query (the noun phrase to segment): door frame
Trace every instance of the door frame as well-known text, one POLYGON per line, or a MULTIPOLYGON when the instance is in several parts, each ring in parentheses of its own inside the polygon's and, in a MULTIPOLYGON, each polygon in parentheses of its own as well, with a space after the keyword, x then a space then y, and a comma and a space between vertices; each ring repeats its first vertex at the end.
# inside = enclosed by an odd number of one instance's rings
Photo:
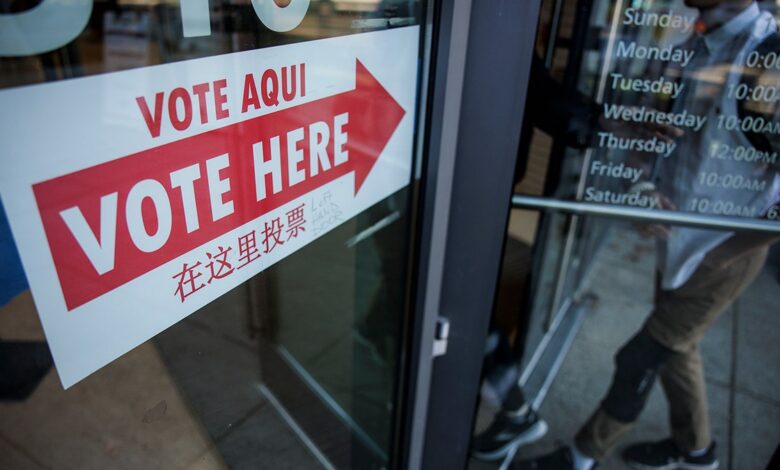
POLYGON ((464 468, 467 463, 476 408, 484 347, 494 300, 503 248, 532 56, 534 48, 540 1, 530 0, 522 2, 454 0, 438 2, 431 65, 425 160, 427 168, 421 181, 422 214, 420 228, 418 277, 412 333, 404 429, 405 438, 399 449, 402 468, 464 468), (449 326, 446 354, 434 357, 434 342, 437 338, 437 322, 444 318, 449 326))

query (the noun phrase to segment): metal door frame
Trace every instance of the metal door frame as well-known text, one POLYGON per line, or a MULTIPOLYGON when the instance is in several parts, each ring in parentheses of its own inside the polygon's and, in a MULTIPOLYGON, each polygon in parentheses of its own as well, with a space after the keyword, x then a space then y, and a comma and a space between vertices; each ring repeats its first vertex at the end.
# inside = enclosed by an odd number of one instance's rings
POLYGON ((493 305, 510 205, 511 192, 539 11, 540 0, 528 0, 523 2, 454 0, 439 2, 432 50, 425 160, 427 168, 421 181, 422 214, 419 241, 419 277, 416 287, 414 324, 406 402, 405 440, 399 448, 404 468, 465 468, 476 408, 483 353, 493 305), (444 318, 450 325, 446 354, 433 358, 437 320, 444 318))

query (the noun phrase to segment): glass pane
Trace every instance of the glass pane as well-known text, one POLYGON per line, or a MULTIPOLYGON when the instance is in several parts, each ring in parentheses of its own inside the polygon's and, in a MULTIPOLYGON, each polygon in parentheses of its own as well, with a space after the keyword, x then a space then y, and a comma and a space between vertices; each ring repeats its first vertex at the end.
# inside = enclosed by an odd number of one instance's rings
POLYGON ((412 203, 420 95, 418 82, 424 55, 421 40, 426 4, 417 0, 303 0, 182 2, 78 0, 67 4, 45 1, 0 4, 0 114, 3 125, 0 236, 2 251, 0 314, 0 468, 385 468, 394 465, 401 420, 401 378, 404 374, 403 327, 410 318, 408 285, 416 266, 411 250, 416 207, 412 203))
POLYGON ((769 372, 780 354, 772 338, 780 328, 770 311, 778 299, 780 172, 776 126, 780 117, 775 91, 780 89, 775 58, 780 52, 777 3, 684 0, 550 1, 542 2, 521 157, 526 172, 518 175, 517 193, 545 198, 532 203, 543 207, 552 199, 574 202, 583 215, 517 208, 511 213, 502 278, 485 367, 482 402, 475 431, 473 468, 494 468, 486 461, 511 462, 521 468, 562 468, 574 456, 581 467, 622 468, 626 465, 657 468, 671 458, 692 465, 726 468, 765 468, 779 443, 778 373, 769 372))

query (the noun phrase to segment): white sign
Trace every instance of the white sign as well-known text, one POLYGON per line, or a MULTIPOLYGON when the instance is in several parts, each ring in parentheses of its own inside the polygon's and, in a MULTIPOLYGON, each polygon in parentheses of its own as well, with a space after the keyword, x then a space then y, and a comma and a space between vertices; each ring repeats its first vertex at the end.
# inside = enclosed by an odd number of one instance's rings
POLYGON ((419 27, 413 27, 341 37, 0 91, 0 139, 3 155, 0 190, 60 378, 66 388, 365 209, 409 184, 411 173, 419 27))

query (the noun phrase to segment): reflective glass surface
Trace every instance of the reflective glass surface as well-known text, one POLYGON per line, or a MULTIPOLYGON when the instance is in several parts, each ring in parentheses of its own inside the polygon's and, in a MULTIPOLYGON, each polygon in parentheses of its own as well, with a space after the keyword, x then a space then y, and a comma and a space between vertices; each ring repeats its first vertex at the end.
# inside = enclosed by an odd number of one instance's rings
MULTIPOLYGON (((412 199, 417 132, 418 76, 423 54, 420 38, 426 4, 415 0, 305 0, 180 2, 134 0, 43 2, 0 2, 0 102, 5 108, 2 126, 16 125, 18 139, 47 141, 58 135, 69 142, 61 148, 80 148, 89 155, 94 143, 50 126, 31 126, 28 116, 48 109, 72 123, 98 123, 122 132, 95 135, 96 148, 126 143, 146 159, 79 184, 63 183, 62 197, 163 166, 213 143, 204 139, 184 150, 155 153, 123 132, 140 122, 143 139, 162 137, 170 145, 220 131, 220 109, 235 113, 239 102, 219 102, 220 84, 212 81, 184 97, 162 100, 150 91, 142 101, 117 105, 107 87, 75 92, 89 95, 81 107, 66 108, 68 92, 58 93, 56 100, 43 99, 50 85, 81 87, 82 80, 96 78, 115 87, 166 88, 157 78, 165 74, 188 84, 209 71, 192 64, 227 64, 231 67, 257 67, 257 90, 243 83, 243 103, 261 111, 270 105, 263 71, 267 63, 294 61, 301 50, 348 61, 354 89, 386 94, 402 102, 397 120, 377 150, 391 156, 391 180, 366 175, 347 190, 369 196, 369 203, 357 208, 343 202, 338 189, 296 193, 301 203, 234 235, 230 244, 191 253, 161 279, 89 314, 114 316, 133 305, 140 305, 117 331, 99 330, 106 348, 122 351, 104 365, 73 380, 60 380, 62 368, 74 363, 66 356, 55 365, 47 339, 57 328, 43 329, 39 317, 42 298, 65 299, 69 316, 94 307, 104 293, 125 292, 128 283, 101 280, 102 273, 126 264, 138 270, 166 219, 152 192, 140 197, 136 216, 143 219, 156 209, 158 215, 127 240, 139 248, 138 254, 102 266, 99 260, 107 238, 96 216, 105 217, 104 198, 81 218, 87 230, 78 247, 94 242, 88 273, 100 282, 84 283, 80 269, 68 271, 56 262, 61 238, 48 234, 48 245, 23 259, 54 253, 56 268, 19 260, 26 232, 17 228, 18 213, 4 196, 0 233, 2 252, 0 323, 0 468, 166 468, 387 468, 395 462, 401 410, 403 324, 409 319, 408 289, 415 267, 411 254, 415 210, 412 199), (32 271, 57 278, 66 286, 63 293, 30 290, 28 279, 32 271), (127 348, 125 342, 152 317, 167 324, 127 348), (410 39, 391 44, 394 54, 371 52, 377 33, 410 39), (19 122, 7 116, 18 93, 27 93, 29 106, 16 107, 19 122), (185 307, 183 315, 159 306, 158 295, 185 307), (380 69, 410 72, 401 79, 381 78, 380 69), (343 37, 342 50, 315 41, 343 37), (239 279, 245 265, 259 273, 239 279), (84 114, 93 109, 103 110, 96 117, 84 114), (274 250, 285 254, 270 262, 274 250), (197 300, 205 292, 214 299, 197 300)), ((228 214, 247 193, 257 201, 299 183, 294 178, 321 176, 351 156, 339 151, 339 124, 320 121, 305 129, 306 161, 283 174, 272 168, 253 184, 267 184, 267 195, 234 183, 251 169, 247 162, 217 199, 197 194, 206 179, 210 190, 227 181, 225 163, 212 174, 205 163, 197 176, 171 172, 172 200, 187 206, 186 177, 200 208, 181 216, 181 231, 177 236, 175 207, 171 242, 182 250, 219 218, 249 220, 251 213, 228 214)), ((221 146, 302 118, 315 120, 318 112, 341 109, 328 98, 348 90, 318 90, 316 80, 338 80, 309 63, 308 69, 287 67, 276 92, 281 112, 264 114, 254 131, 239 121, 236 133, 217 139, 221 146), (284 102, 296 86, 304 104, 284 102), (314 99, 327 101, 323 108, 305 107, 314 99)), ((367 93, 350 102, 350 120, 340 127, 356 134, 362 118, 367 129, 378 129, 384 121, 369 114, 378 96, 367 93)), ((0 143, 0 167, 10 180, 23 158, 8 142, 0 143)), ((103 352, 65 336, 67 348, 86 360, 103 352)), ((24 223, 47 224, 45 216, 23 214, 24 223)), ((65 151, 50 156, 54 166, 73 157, 65 151)), ((118 217, 133 217, 120 194, 118 217)), ((263 150, 279 156, 278 136, 263 150)), ((58 216, 76 233, 64 210, 58 216)), ((352 156, 367 149, 349 147, 352 156)))
POLYGON ((780 51, 775 2, 727 1, 595 1, 542 1, 515 192, 526 196, 511 213, 500 289, 484 369, 483 394, 472 446, 472 469, 512 463, 519 468, 563 468, 577 456, 586 469, 596 461, 600 468, 654 468, 668 461, 723 468, 765 468, 780 441, 777 425, 780 377, 774 367, 780 353, 773 340, 778 331, 773 306, 780 297, 778 252, 780 187, 777 140, 779 73, 774 59, 780 51), (577 215, 550 207, 552 200, 572 202, 577 215))

